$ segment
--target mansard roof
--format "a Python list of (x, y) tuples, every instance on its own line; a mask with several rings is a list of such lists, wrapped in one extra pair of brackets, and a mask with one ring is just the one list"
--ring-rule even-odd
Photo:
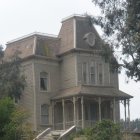
[[(8, 42), (7, 47), (5, 51), (5, 59), (9, 59), (15, 55), (15, 54), (19, 56), (21, 58), (26, 58), (33, 55), (37, 55), (55, 58), (58, 56), (62, 56), (63, 54), (67, 54), (67, 52), (71, 52), (71, 50), (81, 50), (86, 52), (89, 51), (94, 52), (92, 51), (98, 52), (102, 50), (102, 46), (103, 42), (96, 30), (91, 22), (91, 18), (89, 16), (83, 15), (73, 15), (69, 17), (62, 20), (62, 25), (58, 36), (36, 32), (27, 35)], [(88, 36), (88, 35), (95, 38), (94, 39), (93, 46), (85, 40)]]
[(54, 52), (55, 53), (58, 53), (59, 43), (60, 45), (59, 40), (60, 40), (57, 36), (53, 35), (47, 34), (36, 32), (29, 34), (25, 36), (23, 36), (14, 40), (7, 42), (7, 47), (5, 51), (5, 60), (10, 59), (16, 55), (17, 55), (21, 58), (25, 58), (33, 55), (39, 55), (43, 56), (45, 55), (44, 53), (45, 51), (40, 49), (43, 49), (42, 46), (38, 47), (38, 42), (41, 40), (43, 43), (43, 40), (47, 40), (48, 44), (47, 43), (47, 52), (48, 50), (49, 48), (49, 52), (51, 50), (53, 56), (55, 56)]
[[(79, 48), (87, 50), (101, 50), (103, 42), (92, 23), (91, 18), (88, 16), (84, 16), (74, 15), (67, 18), (66, 18), (62, 21), (62, 25), (58, 36), (61, 38), (60, 52), (58, 53), (64, 53), (72, 49), (73, 48)], [(90, 33), (94, 34), (95, 38), (95, 42), (94, 46), (90, 46), (87, 42), (84, 37)]]

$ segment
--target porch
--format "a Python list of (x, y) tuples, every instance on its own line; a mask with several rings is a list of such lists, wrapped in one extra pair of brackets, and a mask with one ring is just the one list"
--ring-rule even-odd
[(52, 101), (53, 107), (53, 129), (56, 130), (64, 130), (69, 128), (74, 125), (81, 128), (92, 127), (97, 121), (101, 121), (103, 119), (109, 119), (115, 122), (119, 121), (120, 118), (118, 117), (120, 116), (119, 111), (119, 103), (120, 101), (124, 103), (125, 117), (126, 119), (126, 105), (128, 105), (128, 118), (130, 118), (129, 103), (129, 99), (125, 99), (121, 100), (119, 98), (113, 97), (96, 97), (78, 96), (75, 96), (67, 98)]

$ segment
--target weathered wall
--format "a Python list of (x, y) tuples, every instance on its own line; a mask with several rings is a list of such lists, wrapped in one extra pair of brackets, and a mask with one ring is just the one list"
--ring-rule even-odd
[(60, 53), (63, 52), (65, 52), (73, 48), (74, 48), (74, 21), (71, 17), (71, 19), (67, 20), (63, 22), (62, 21), (62, 26), (59, 33), (59, 37), (61, 38)]
[(76, 64), (77, 64), (76, 60), (76, 56), (75, 53), (71, 53), (71, 54), (62, 57), (62, 61), (60, 63), (60, 70), (61, 80), (60, 78), (61, 85), (61, 89), (64, 89), (76, 86), (77, 84), (77, 68)]
[(91, 84), (90, 81), (90, 77), (89, 79), (90, 74), (90, 70), (89, 72), (91, 62), (94, 62), (95, 63), (96, 71), (95, 69), (96, 76), (95, 74), (96, 78), (96, 84), (93, 85), (99, 85), (98, 76), (97, 77), (98, 71), (97, 66), (99, 65), (97, 64), (102, 64), (103, 81), (103, 84), (101, 85), (108, 86), (110, 85), (110, 74), (109, 67), (108, 63), (105, 63), (101, 56), (95, 54), (79, 53), (77, 57), (78, 71), (78, 80), (79, 84), (82, 83), (83, 85), (82, 74), (82, 65), (85, 61), (88, 65), (88, 83), (86, 83), (90, 85)]
[(19, 41), (16, 41), (12, 43), (7, 44), (7, 47), (5, 51), (5, 59), (8, 60), (6, 59), (11, 59), (12, 56), (16, 54), (14, 53), (19, 54), (17, 55), (21, 58), (24, 58), (33, 54), (34, 46), (35, 45), (34, 42), (34, 36), (33, 36), (26, 38)]
[[(41, 127), (45, 127), (41, 124), (41, 105), (44, 104), (48, 104), (49, 106), (49, 125), (52, 124), (52, 109), (50, 105), (50, 101), (51, 97), (53, 97), (60, 88), (60, 79), (59, 81), (60, 77), (59, 78), (60, 74), (58, 63), (59, 62), (52, 62), (54, 61), (50, 62), (52, 61), (42, 60), (36, 59), (34, 62), (34, 70), (35, 82), (35, 86), (36, 102), (36, 118), (37, 126), (40, 130)], [(49, 82), (48, 87), (48, 91), (41, 91), (40, 88), (40, 74), (41, 72), (45, 72), (48, 73)], [(47, 127), (49, 126), (44, 126)]]

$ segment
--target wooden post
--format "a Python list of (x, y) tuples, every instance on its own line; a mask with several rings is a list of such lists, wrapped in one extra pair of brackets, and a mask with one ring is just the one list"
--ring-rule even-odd
[(128, 121), (129, 127), (129, 131), (131, 126), (130, 125), (130, 100), (128, 98), (127, 102), (128, 100), (128, 119), (129, 123)]
[(55, 128), (55, 119), (54, 116), (55, 118), (54, 107), (54, 101), (52, 101), (52, 119), (53, 131)]
[(83, 95), (81, 98), (81, 105), (82, 117), (82, 128), (84, 128), (84, 104)]
[(62, 99), (62, 103), (63, 111), (63, 130), (65, 130), (65, 104), (64, 99)]
[(76, 125), (76, 101), (75, 97), (73, 97), (73, 101), (74, 111), (74, 116), (73, 117), (74, 121), (74, 125)]
[(124, 101), (124, 107), (125, 119), (125, 131), (126, 129), (126, 98)]
[(115, 124), (116, 122), (116, 101), (114, 96), (113, 103), (113, 120)]
[(99, 121), (101, 121), (101, 98), (100, 96), (98, 100), (99, 108)]

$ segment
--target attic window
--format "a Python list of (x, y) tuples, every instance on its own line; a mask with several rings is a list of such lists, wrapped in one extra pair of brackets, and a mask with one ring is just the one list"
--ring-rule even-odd
[(90, 32), (86, 34), (85, 34), (83, 38), (89, 46), (93, 47), (95, 44), (95, 40), (96, 38), (94, 33)]

